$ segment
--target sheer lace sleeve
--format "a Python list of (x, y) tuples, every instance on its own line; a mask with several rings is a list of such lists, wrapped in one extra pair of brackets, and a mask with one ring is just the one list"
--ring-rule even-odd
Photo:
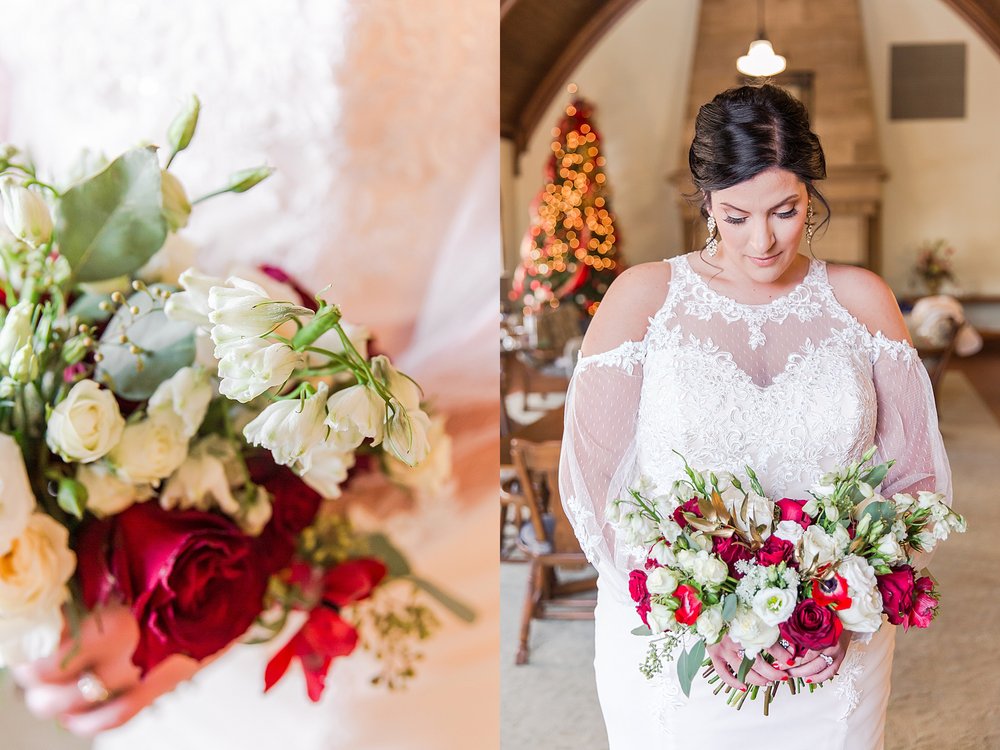
[(642, 380), (643, 342), (627, 341), (613, 349), (596, 355), (581, 357), (570, 381), (565, 410), (565, 424), (560, 466), (560, 493), (564, 507), (588, 560), (604, 574), (615, 570), (614, 529), (606, 519), (606, 510), (610, 501), (619, 496), (631, 478), (636, 456), (635, 430)]
[[(921, 490), (943, 493), (949, 506), (952, 501), (951, 470), (938, 424), (936, 405), (929, 377), (915, 350), (910, 345), (880, 336), (875, 339), (873, 379), (877, 394), (876, 461), (895, 459), (880, 492), (887, 497), (897, 493), (915, 493)], [(925, 554), (918, 562), (918, 567), (926, 566), (931, 556)]]

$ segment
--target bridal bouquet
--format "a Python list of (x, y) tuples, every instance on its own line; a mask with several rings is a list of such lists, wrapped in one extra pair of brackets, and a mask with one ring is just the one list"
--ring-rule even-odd
[[(332, 660), (375, 642), (386, 666), (376, 680), (394, 685), (411, 675), (416, 656), (408, 643), (428, 637), (437, 625), (433, 613), (415, 597), (419, 588), (468, 620), (472, 612), (416, 574), (385, 534), (354, 530), (337, 499), (360, 474), (380, 473), (399, 485), (426, 483), (428, 470), (442, 483), (451, 469), (441, 420), (428, 413), (417, 384), (370, 348), (367, 331), (343, 321), (338, 306), (304, 294), (278, 269), (266, 268), (223, 279), (190, 268), (178, 276), (169, 269), (190, 256), (177, 232), (187, 224), (193, 205), (216, 194), (245, 192), (270, 174), (268, 167), (239, 171), (223, 188), (193, 201), (168, 167), (191, 142), (200, 109), (195, 97), (168, 130), (169, 153), (162, 167), (156, 147), (136, 147), (111, 160), (85, 165), (65, 185), (44, 182), (19, 149), (0, 146), (0, 321), (0, 665), (46, 656), (59, 644), (65, 618), (72, 636), (88, 609), (116, 601), (128, 606), (140, 626), (140, 639), (132, 661), (145, 673), (175, 653), (203, 660), (245, 635), (259, 641), (278, 635), (292, 612), (301, 626), (267, 666), (264, 688), (270, 688), (297, 658), (305, 671), (309, 698), (319, 700)], [(412, 596), (385, 594), (390, 582), (403, 580)]]
[[(629, 591), (644, 625), (633, 631), (637, 635), (656, 636), (640, 669), (649, 678), (658, 673), (680, 643), (696, 638), (692, 648), (682, 649), (676, 664), (680, 685), (687, 696), (697, 671), (703, 667), (717, 694), (725, 687), (730, 705), (741, 707), (747, 696), (757, 699), (758, 685), (743, 693), (725, 685), (706, 656), (706, 646), (719, 642), (726, 633), (745, 653), (737, 675), (742, 682), (758, 656), (778, 641), (795, 655), (835, 646), (844, 630), (867, 635), (880, 629), (884, 618), (896, 626), (927, 628), (937, 611), (939, 596), (931, 578), (916, 571), (919, 553), (929, 552), (952, 532), (965, 532), (965, 520), (947, 506), (941, 493), (897, 494), (888, 499), (876, 492), (893, 462), (870, 465), (876, 450), (872, 446), (859, 461), (823, 476), (805, 499), (768, 499), (751, 467), (746, 467), (745, 481), (731, 474), (696, 471), (685, 462), (687, 478), (674, 483), (668, 494), (650, 497), (648, 479), (628, 491), (630, 496), (613, 502), (611, 516), (625, 542), (645, 549), (645, 566), (630, 572)], [(773, 683), (764, 690), (765, 715), (778, 687)], [(786, 682), (793, 694), (807, 686), (800, 678)]]

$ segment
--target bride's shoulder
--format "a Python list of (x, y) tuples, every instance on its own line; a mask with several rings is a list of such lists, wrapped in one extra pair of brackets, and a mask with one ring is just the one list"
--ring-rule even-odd
[(639, 341), (644, 338), (649, 320), (663, 304), (668, 291), (671, 275), (671, 266), (668, 262), (659, 261), (644, 263), (630, 267), (617, 277), (607, 290), (589, 327), (582, 346), (582, 353), (587, 356), (611, 350), (627, 341)]
[(879, 275), (868, 269), (855, 266), (827, 263), (827, 274), (830, 285), (838, 302), (874, 335), (880, 332), (889, 339), (909, 342), (909, 334), (895, 295), (889, 286)]

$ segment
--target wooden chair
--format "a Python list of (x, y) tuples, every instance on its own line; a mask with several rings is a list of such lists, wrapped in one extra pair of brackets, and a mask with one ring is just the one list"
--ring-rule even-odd
[(948, 332), (942, 341), (930, 342), (914, 336), (914, 345), (922, 362), (926, 368), (930, 379), (937, 409), (940, 416), (939, 387), (944, 374), (955, 351), (955, 346), (960, 324), (952, 319)]
[(531, 619), (593, 619), (596, 594), (583, 597), (576, 595), (595, 590), (596, 577), (565, 581), (558, 579), (557, 567), (586, 567), (588, 563), (562, 506), (558, 489), (558, 470), (561, 442), (557, 440), (534, 443), (516, 438), (511, 441), (511, 458), (520, 479), (521, 490), (530, 518), (520, 529), (517, 544), (530, 560), (531, 568), (522, 616), (519, 647), (515, 662), (520, 665), (527, 663)]

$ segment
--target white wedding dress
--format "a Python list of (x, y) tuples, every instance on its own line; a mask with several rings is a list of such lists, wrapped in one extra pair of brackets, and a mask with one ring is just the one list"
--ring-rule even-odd
[(813, 694), (781, 692), (765, 718), (759, 703), (747, 702), (739, 712), (728, 707), (699, 674), (688, 698), (680, 691), (673, 662), (651, 682), (638, 672), (648, 641), (629, 632), (640, 623), (628, 591), (627, 571), (646, 555), (617, 542), (605, 508), (642, 474), (650, 477), (662, 492), (684, 475), (679, 450), (694, 468), (740, 472), (750, 464), (770, 497), (802, 497), (823, 472), (857, 459), (872, 442), (878, 446), (877, 459), (897, 459), (882, 488), (883, 495), (926, 488), (951, 494), (951, 481), (928, 376), (912, 346), (869, 331), (836, 300), (823, 261), (811, 260), (807, 276), (791, 293), (762, 305), (741, 304), (719, 293), (690, 266), (687, 256), (672, 257), (669, 293), (641, 341), (627, 341), (612, 350), (581, 358), (570, 383), (561, 470), (562, 500), (587, 556), (599, 571), (595, 672), (611, 750), (756, 747), (820, 750), (874, 750), (883, 746), (883, 727), (890, 686), (895, 628), (887, 625), (867, 641), (855, 638), (835, 680)]
[(451, 434), (455, 481), (448, 491), (425, 495), (409, 510), (373, 519), (406, 551), (415, 570), (474, 608), (479, 618), (470, 626), (432, 603), (443, 630), (420, 647), (426, 657), (409, 689), (392, 692), (368, 683), (379, 667), (365, 651), (334, 662), (322, 702), (310, 704), (297, 663), (271, 693), (263, 695), (263, 667), (290, 634), (267, 646), (238, 646), (123, 727), (96, 739), (97, 750), (342, 750), (457, 750), (499, 735), (499, 587), (495, 548), (482, 543), (496, 538), (496, 469), (499, 450), (496, 281), (499, 271), (498, 9), (494, 1), (296, 0), (176, 0), (170, 3), (122, 3), (115, 0), (0, 0), (0, 139), (29, 147), (43, 174), (63, 175), (84, 145), (112, 156), (143, 138), (162, 145), (168, 123), (189, 93), (197, 93), (203, 105), (197, 135), (172, 166), (193, 197), (217, 188), (236, 169), (267, 163), (277, 168), (273, 176), (243, 196), (222, 196), (197, 207), (184, 234), (199, 248), (198, 265), (215, 274), (237, 265), (278, 264), (315, 292), (328, 284), (346, 319), (370, 327), (377, 347), (421, 383)]

